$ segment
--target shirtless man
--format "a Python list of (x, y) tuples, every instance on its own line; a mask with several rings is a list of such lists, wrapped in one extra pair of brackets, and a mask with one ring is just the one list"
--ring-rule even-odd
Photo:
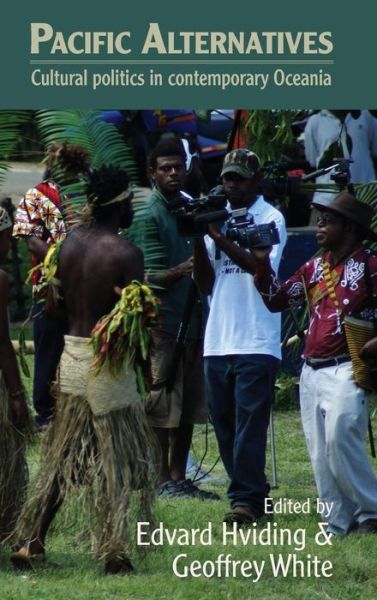
[(97, 543), (97, 553), (105, 562), (105, 573), (126, 573), (133, 570), (128, 554), (130, 509), (133, 501), (138, 508), (140, 520), (149, 520), (155, 489), (154, 475), (156, 471), (151, 433), (144, 417), (144, 409), (138, 394), (125, 391), (131, 376), (123, 371), (117, 377), (104, 367), (96, 377), (92, 372), (93, 350), (88, 343), (93, 329), (99, 319), (111, 311), (119, 298), (115, 290), (127, 286), (133, 280), (143, 281), (143, 256), (141, 251), (118, 235), (119, 229), (128, 227), (132, 220), (129, 185), (129, 178), (125, 172), (111, 167), (102, 167), (90, 174), (87, 189), (87, 207), (81, 225), (74, 229), (62, 246), (58, 257), (58, 272), (69, 322), (69, 333), (65, 338), (65, 346), (59, 368), (56, 412), (48, 436), (46, 447), (42, 449), (41, 466), (35, 493), (26, 504), (18, 525), (18, 534), (23, 542), (22, 547), (10, 557), (15, 567), (28, 568), (44, 558), (45, 538), (49, 527), (66, 494), (79, 483), (81, 497), (85, 497), (86, 488), (90, 492), (84, 506), (86, 527), (91, 521), (90, 509), (94, 509), (96, 528), (93, 532)]

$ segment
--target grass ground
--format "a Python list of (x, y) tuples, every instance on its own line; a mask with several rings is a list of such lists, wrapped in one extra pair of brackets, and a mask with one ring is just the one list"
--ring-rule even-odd
[[(0, 554), (0, 600), (114, 600), (161, 600), (173, 598), (179, 600), (256, 598), (261, 600), (330, 599), (375, 600), (377, 596), (377, 537), (356, 535), (324, 545), (315, 542), (315, 537), (318, 532), (315, 491), (297, 411), (275, 413), (275, 431), (277, 458), (278, 487), (271, 492), (276, 504), (280, 497), (295, 500), (303, 507), (310, 505), (310, 514), (275, 514), (271, 527), (279, 531), (285, 528), (292, 537), (291, 543), (263, 545), (264, 538), (245, 544), (233, 545), (230, 539), (224, 546), (222, 535), (222, 518), (228, 507), (225, 486), (208, 488), (221, 494), (221, 501), (179, 500), (159, 500), (157, 507), (157, 521), (167, 528), (204, 529), (212, 528), (211, 545), (200, 544), (185, 546), (164, 544), (153, 549), (145, 559), (135, 560), (136, 574), (129, 576), (104, 576), (101, 567), (90, 554), (89, 542), (77, 537), (74, 525), (68, 526), (61, 514), (48, 538), (47, 550), (49, 558), (55, 565), (28, 573), (17, 573), (12, 570), (5, 549)], [(258, 568), (265, 566), (258, 582), (252, 580), (257, 578), (253, 569), (251, 577), (245, 577), (238, 573), (236, 577), (192, 575), (184, 578), (173, 573), (173, 561), (179, 554), (187, 554), (178, 564), (179, 571), (194, 561), (215, 561), (219, 555), (231, 554), (232, 560), (256, 561)], [(208, 437), (204, 428), (196, 428), (192, 450), (199, 460), (203, 455), (208, 441), (208, 447), (204, 462), (207, 469), (216, 462), (217, 450), (213, 432), (209, 430)], [(300, 559), (306, 564), (303, 575), (289, 571), (286, 576), (272, 573), (272, 560), (277, 560), (280, 554), (286, 560)], [(313, 565), (315, 559), (321, 566), (325, 560), (331, 563), (331, 577), (316, 576)], [(35, 468), (38, 455), (37, 446), (30, 450), (30, 465)], [(214, 469), (215, 475), (225, 476), (221, 463), (217, 463)], [(267, 460), (267, 471), (271, 481), (271, 459), (269, 450)], [(268, 526), (267, 521), (253, 530), (256, 534)], [(86, 515), (78, 515), (79, 520), (83, 521)]]

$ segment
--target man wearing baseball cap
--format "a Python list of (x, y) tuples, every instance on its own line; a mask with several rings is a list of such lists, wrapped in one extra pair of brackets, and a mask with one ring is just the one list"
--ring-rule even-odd
[[(265, 306), (248, 273), (253, 267), (253, 257), (248, 247), (244, 248), (226, 238), (225, 234), (229, 224), (225, 223), (219, 230), (210, 224), (208, 235), (196, 241), (194, 261), (194, 276), (200, 290), (210, 296), (210, 305), (204, 340), (204, 362), (207, 398), (221, 456), (230, 479), (228, 494), (230, 509), (223, 520), (230, 523), (250, 524), (263, 516), (270, 489), (265, 474), (266, 441), (276, 373), (280, 357), (280, 315), (271, 315)], [(228, 153), (224, 160), (221, 175), (229, 210), (243, 209), (245, 214), (243, 218), (246, 222), (258, 225), (275, 222), (280, 236), (280, 243), (275, 246), (270, 256), (277, 271), (286, 239), (286, 233), (283, 215), (263, 199), (258, 190), (261, 177), (260, 162), (256, 154), (246, 149), (237, 149)]]
[[(341, 536), (355, 530), (361, 533), (377, 533), (377, 478), (369, 461), (364, 443), (368, 422), (368, 397), (371, 386), (365, 378), (357, 374), (353, 349), (360, 332), (353, 339), (347, 325), (351, 322), (365, 329), (365, 321), (371, 321), (375, 326), (377, 317), (377, 257), (361, 244), (365, 239), (377, 240), (371, 226), (374, 211), (371, 207), (344, 190), (334, 198), (317, 200), (313, 205), (320, 211), (317, 222), (317, 240), (324, 252), (306, 263), (283, 284), (278, 281), (266, 249), (253, 251), (257, 263), (254, 281), (270, 311), (282, 311), (294, 302), (301, 303), (307, 298), (310, 320), (303, 353), (304, 362), (300, 383), (300, 399), (302, 423), (319, 497), (331, 510), (330, 514), (321, 517), (328, 522), (328, 532)], [(361, 351), (357, 350), (356, 358), (375, 361), (377, 354), (377, 337), (373, 337), (369, 342), (361, 344)]]

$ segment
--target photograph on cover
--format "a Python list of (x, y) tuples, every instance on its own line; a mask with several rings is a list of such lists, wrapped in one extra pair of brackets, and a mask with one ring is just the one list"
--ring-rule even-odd
[(377, 527), (377, 483), (374, 432), (376, 420), (377, 296), (377, 111), (362, 109), (106, 109), (0, 109), (0, 431), (0, 580), (3, 597), (74, 598), (235, 598), (241, 594), (258, 598), (338, 598), (375, 598), (375, 550)]

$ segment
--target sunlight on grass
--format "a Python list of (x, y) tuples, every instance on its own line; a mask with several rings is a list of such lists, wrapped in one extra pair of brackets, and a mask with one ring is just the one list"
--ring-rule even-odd
[[(85, 522), (85, 515), (77, 514), (68, 524), (63, 510), (48, 538), (47, 550), (48, 560), (55, 565), (22, 574), (14, 573), (3, 550), (0, 565), (0, 598), (5, 600), (96, 599), (167, 599), (172, 597), (185, 600), (211, 598), (218, 600), (245, 598), (270, 599), (375, 599), (377, 579), (375, 565), (376, 537), (355, 535), (321, 546), (314, 541), (318, 531), (315, 492), (297, 411), (275, 413), (278, 480), (279, 487), (271, 491), (276, 503), (280, 497), (299, 501), (301, 507), (310, 506), (310, 514), (276, 514), (271, 524), (266, 520), (255, 528), (255, 536), (264, 528), (290, 530), (292, 543), (264, 545), (259, 539), (243, 544), (239, 537), (235, 545), (228, 536), (224, 545), (222, 518), (228, 508), (225, 486), (205, 486), (221, 494), (221, 501), (180, 500), (160, 500), (157, 505), (157, 524), (172, 530), (211, 529), (211, 544), (182, 545), (165, 543), (154, 547), (147, 557), (134, 559), (137, 574), (125, 577), (104, 577), (101, 566), (90, 553), (90, 540), (79, 538), (76, 532)], [(237, 572), (237, 576), (221, 577), (189, 576), (183, 579), (173, 573), (174, 559), (181, 554), (186, 555), (178, 563), (178, 571), (196, 560), (203, 564), (209, 561), (215, 562), (219, 556), (230, 554), (232, 560), (249, 561), (263, 569), (259, 581), (254, 581), (256, 574), (246, 577)], [(281, 573), (273, 575), (272, 561), (280, 555), (286, 560), (292, 555), (306, 563), (330, 561), (332, 576), (328, 578), (305, 572), (303, 578), (299, 573), (295, 578), (291, 572), (285, 578)], [(211, 426), (207, 435), (204, 427), (198, 427), (195, 432), (193, 448), (197, 459), (203, 458), (203, 466), (209, 469), (217, 460), (217, 448)], [(226, 477), (221, 464), (217, 463), (214, 469), (214, 475)], [(30, 463), (35, 467), (37, 459), (37, 448), (30, 451)], [(267, 459), (267, 472), (271, 477), (270, 450)], [(293, 537), (298, 530), (302, 538), (296, 536), (296, 544)]]

